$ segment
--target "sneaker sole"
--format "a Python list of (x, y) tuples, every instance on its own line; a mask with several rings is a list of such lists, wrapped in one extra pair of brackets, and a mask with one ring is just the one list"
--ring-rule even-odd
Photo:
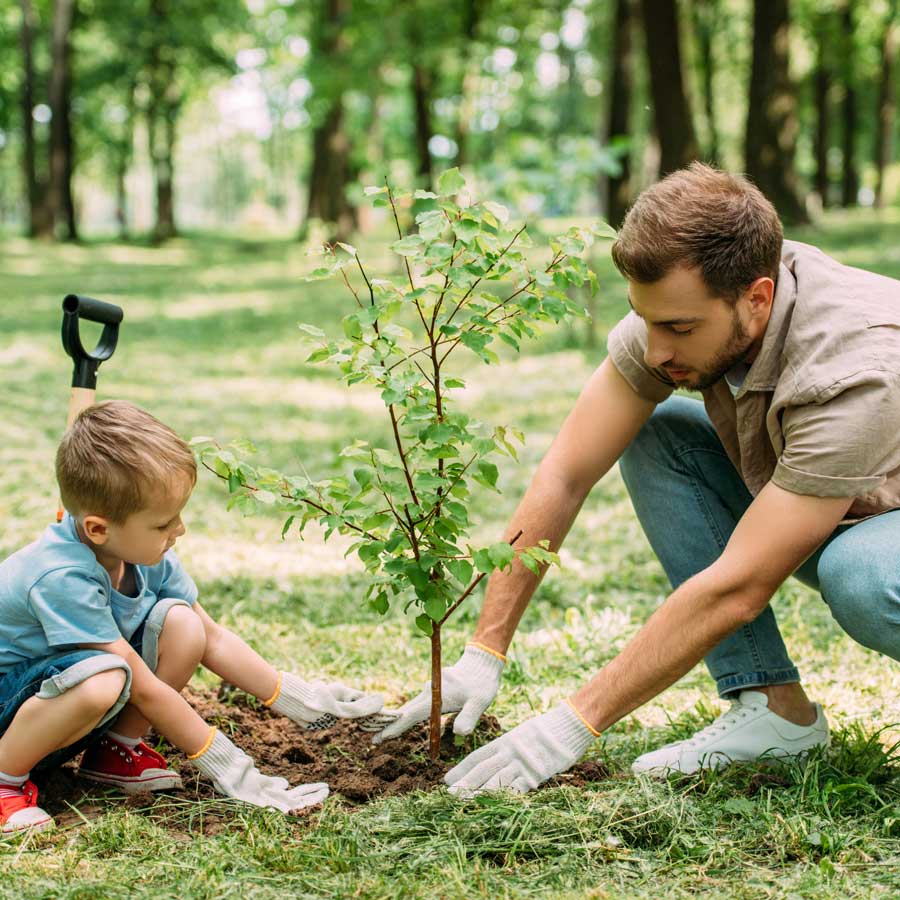
[(49, 815), (46, 819), (31, 823), (19, 825), (11, 824), (4, 824), (0, 832), (4, 835), (12, 835), (32, 831), (43, 831), (51, 829), (55, 827), (55, 822)]
[(176, 789), (181, 789), (183, 785), (180, 776), (176, 774), (168, 774), (156, 776), (152, 778), (130, 779), (82, 770), (80, 769), (78, 773), (80, 777), (110, 786), (118, 788), (126, 793), (138, 793), (150, 791), (158, 791)]

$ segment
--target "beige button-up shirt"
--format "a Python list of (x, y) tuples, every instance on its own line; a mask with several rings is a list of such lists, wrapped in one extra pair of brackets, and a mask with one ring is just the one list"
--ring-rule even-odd
[[(761, 347), (739, 389), (733, 393), (724, 378), (702, 393), (707, 413), (727, 452), (754, 497), (769, 480), (786, 490), (803, 495), (855, 498), (844, 521), (850, 522), (900, 507), (900, 281), (842, 265), (811, 245), (785, 241), (772, 310)], [(643, 321), (631, 312), (610, 333), (607, 346), (614, 365), (639, 395), (657, 402), (665, 401), (675, 387), (663, 370), (646, 365), (647, 330)]]

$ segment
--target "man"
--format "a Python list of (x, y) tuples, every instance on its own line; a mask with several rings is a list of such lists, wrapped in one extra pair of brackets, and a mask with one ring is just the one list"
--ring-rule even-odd
[[(608, 336), (609, 356), (591, 378), (549, 450), (510, 523), (507, 536), (523, 531), (523, 544), (546, 538), (559, 548), (589, 491), (617, 460), (643, 529), (675, 589), (616, 658), (564, 703), (524, 723), (468, 756), (445, 777), (452, 791), (464, 794), (505, 787), (524, 792), (572, 765), (604, 730), (676, 681), (704, 657), (721, 695), (733, 701), (729, 711), (692, 737), (643, 755), (633, 765), (635, 773), (688, 773), (738, 760), (799, 755), (828, 741), (826, 716), (806, 696), (768, 603), (778, 587), (792, 573), (821, 592), (837, 622), (859, 643), (900, 660), (900, 283), (839, 264), (811, 246), (783, 241), (781, 224), (772, 205), (746, 180), (696, 163), (649, 188), (636, 200), (611, 251), (628, 284), (631, 311)], [(539, 579), (518, 563), (491, 578), (474, 638), (457, 664), (444, 670), (444, 712), (459, 711), (454, 730), (469, 733), (496, 693), (507, 649)], [(400, 709), (400, 718), (379, 735), (380, 740), (395, 736), (428, 716), (428, 690)], [(702, 392), (703, 402), (670, 394), (679, 387)]]

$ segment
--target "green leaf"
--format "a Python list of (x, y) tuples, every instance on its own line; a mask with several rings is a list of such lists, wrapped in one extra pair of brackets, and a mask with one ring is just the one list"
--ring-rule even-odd
[(368, 186), (364, 188), (364, 195), (369, 196), (388, 193), (388, 187), (383, 185), (384, 186)]
[(296, 517), (291, 514), (286, 520), (282, 528), (281, 535), (282, 540), (284, 540), (292, 525)]
[(479, 223), (469, 218), (463, 218), (453, 223), (453, 230), (460, 241), (467, 243), (479, 233), (481, 227)]
[(510, 565), (515, 555), (513, 547), (507, 542), (499, 542), (488, 548), (488, 553), (491, 560), (498, 569), (503, 569)]
[(446, 567), (459, 582), (467, 586), (472, 579), (473, 571), (473, 565), (466, 560), (450, 560), (446, 562)]
[(473, 561), (478, 571), (487, 574), (491, 574), (496, 568), (490, 556), (489, 548), (475, 551), (472, 555)]
[(465, 180), (460, 173), (458, 167), (454, 167), (440, 174), (437, 185), (440, 196), (446, 196), (455, 195), (465, 187)]
[(383, 615), (389, 610), (389, 602), (386, 592), (380, 591), (377, 595), (370, 600), (370, 605), (373, 610)]
[(308, 324), (302, 323), (298, 325), (298, 329), (303, 332), (317, 338), (321, 338), (325, 337), (325, 332), (315, 326)]
[(233, 472), (229, 472), (227, 476), (229, 492), (233, 493), (241, 490), (243, 486), (240, 476)]
[(477, 464), (478, 475), (476, 476), (478, 480), (483, 482), (492, 487), (495, 487), (499, 473), (497, 466), (488, 461), (480, 460)]
[(402, 256), (412, 257), (417, 255), (420, 251), (424, 244), (424, 240), (419, 234), (414, 235), (409, 235), (397, 241), (390, 245), (390, 249)]
[(257, 502), (266, 505), (272, 505), (276, 503), (278, 498), (273, 492), (266, 490), (258, 490), (254, 492), (254, 497)]
[(339, 241), (335, 244), (346, 252), (351, 256), (356, 257), (358, 254), (356, 248), (349, 244)]
[(486, 210), (490, 212), (497, 220), (500, 224), (506, 224), (509, 219), (509, 211), (505, 206), (491, 201), (485, 201), (480, 205)]
[(414, 193), (414, 199), (437, 199), (438, 195), (430, 191), (422, 189), (416, 189)]
[(446, 604), (443, 598), (439, 594), (426, 599), (424, 606), (426, 614), (435, 622), (439, 622), (446, 611)]
[(430, 637), (433, 630), (432, 620), (428, 615), (422, 614), (416, 617), (415, 622), (416, 626), (426, 635)]
[(463, 388), (466, 386), (465, 381), (459, 378), (447, 378), (444, 382), (444, 386), (448, 388)]

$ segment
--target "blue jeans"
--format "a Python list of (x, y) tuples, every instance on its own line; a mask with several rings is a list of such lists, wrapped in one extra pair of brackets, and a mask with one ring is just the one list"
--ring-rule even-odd
[[(700, 401), (677, 395), (659, 405), (620, 459), (620, 469), (641, 525), (674, 588), (718, 559), (737, 523), (753, 499), (723, 447)], [(819, 591), (837, 622), (856, 642), (900, 661), (900, 509), (850, 525), (839, 526), (794, 574), (805, 584)], [(722, 697), (749, 687), (798, 682), (801, 677), (786, 648), (770, 605), (753, 622), (741, 626), (712, 650), (704, 659)]]

